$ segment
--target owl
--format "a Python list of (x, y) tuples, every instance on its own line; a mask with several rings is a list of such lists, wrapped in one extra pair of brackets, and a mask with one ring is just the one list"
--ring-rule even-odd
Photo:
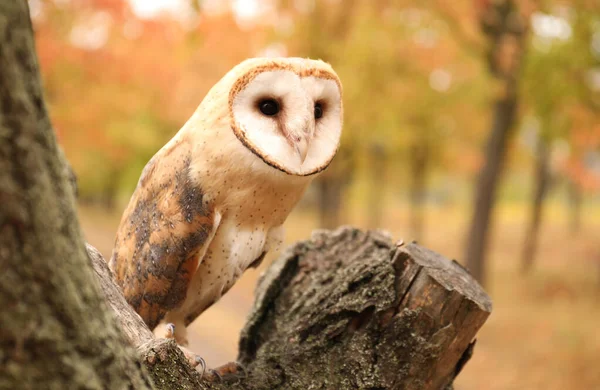
[(167, 144), (158, 151), (146, 165), (121, 220), (109, 265), (128, 302), (155, 333), (170, 329), (179, 345), (187, 345), (186, 328), (191, 322), (229, 290), (247, 268), (257, 267), (269, 249), (276, 248), (283, 238), (282, 225), (312, 180), (330, 164), (338, 148), (342, 129), (342, 89), (340, 80), (330, 65), (319, 60), (295, 58), (253, 58), (238, 64), (213, 86), (191, 117)]

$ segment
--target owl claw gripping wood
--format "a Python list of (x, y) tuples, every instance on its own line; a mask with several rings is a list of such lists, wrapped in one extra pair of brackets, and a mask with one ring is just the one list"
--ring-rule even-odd
[(267, 59), (258, 58), (246, 60), (232, 69), (212, 88), (192, 116), (176, 135), (148, 162), (121, 220), (109, 265), (128, 302), (157, 335), (174, 337), (180, 346), (187, 345), (186, 326), (228, 291), (242, 273), (269, 250), (282, 241), (282, 225), (314, 177), (329, 165), (338, 148), (342, 126), (341, 84), (337, 75), (329, 65), (321, 61), (296, 58)]

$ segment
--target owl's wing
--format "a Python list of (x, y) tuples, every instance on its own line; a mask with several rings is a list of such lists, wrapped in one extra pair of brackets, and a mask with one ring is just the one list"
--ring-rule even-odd
[(116, 279), (123, 291), (125, 298), (152, 330), (157, 325), (167, 312), (180, 306), (185, 299), (188, 286), (213, 237), (220, 219), (212, 204), (206, 200), (201, 187), (190, 179), (190, 145), (184, 140), (160, 151), (149, 162), (144, 169), (134, 193), (120, 223), (110, 264)]

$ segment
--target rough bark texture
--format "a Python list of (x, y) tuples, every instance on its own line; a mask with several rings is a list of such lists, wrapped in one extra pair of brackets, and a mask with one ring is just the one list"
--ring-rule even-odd
[(143, 376), (133, 350), (127, 347), (109, 308), (105, 304), (88, 259), (74, 207), (74, 189), (69, 183), (69, 170), (55, 139), (43, 99), (27, 1), (0, 1), (0, 308), (0, 389), (123, 389), (141, 389), (152, 388)]
[(518, 102), (518, 82), (521, 65), (525, 50), (526, 21), (519, 13), (517, 2), (512, 0), (493, 2), (486, 2), (480, 16), (481, 29), (488, 39), (488, 47), (486, 53), (486, 60), (490, 74), (498, 80), (501, 92), (494, 103), (492, 124), (485, 154), (485, 160), (478, 177), (475, 193), (475, 205), (468, 234), (465, 262), (475, 278), (485, 285), (487, 243), (490, 231), (493, 208), (509, 141), (512, 135), (517, 114)]
[(333, 232), (316, 232), (311, 240), (299, 243), (288, 251), (267, 270), (257, 289), (255, 306), (241, 335), (239, 361), (247, 366), (254, 389), (304, 389), (315, 388), (348, 389), (442, 389), (451, 382), (462, 356), (491, 311), (491, 303), (488, 296), (461, 266), (415, 244), (397, 247), (387, 237), (375, 232), (366, 233), (350, 228), (341, 228)]
[(199, 390), (211, 388), (209, 383), (202, 382), (200, 373), (192, 368), (188, 363), (184, 355), (173, 340), (161, 339), (155, 339), (153, 334), (135, 311), (126, 301), (103, 257), (94, 247), (88, 244), (86, 248), (97, 278), (100, 282), (102, 291), (107, 302), (113, 310), (120, 328), (123, 332), (130, 347), (136, 348), (141, 360), (147, 368), (147, 372), (157, 389), (174, 390), (189, 390), (194, 389)]
[[(298, 243), (283, 254), (262, 276), (256, 291), (256, 301), (240, 339), (239, 361), (246, 367), (247, 377), (234, 377), (237, 382), (209, 383), (188, 366), (183, 355), (172, 340), (153, 340), (136, 345), (156, 386), (163, 389), (318, 389), (447, 389), (472, 353), (472, 340), (491, 312), (490, 298), (461, 266), (415, 244), (398, 246), (379, 232), (364, 232), (351, 228), (341, 228), (335, 231), (318, 231), (310, 240)], [(139, 317), (129, 306), (114, 305), (120, 322), (138, 327), (140, 333), (149, 332), (144, 324), (130, 319)], [(111, 279), (103, 277), (104, 292), (118, 290)], [(142, 338), (129, 337), (130, 342), (140, 342)], [(103, 267), (102, 263), (94, 261), (94, 267)]]

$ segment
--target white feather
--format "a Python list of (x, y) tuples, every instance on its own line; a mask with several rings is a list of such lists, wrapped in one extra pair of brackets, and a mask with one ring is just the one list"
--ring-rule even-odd
[[(305, 174), (327, 164), (335, 153), (339, 144), (342, 129), (340, 91), (335, 81), (311, 76), (301, 77), (292, 71), (278, 70), (264, 72), (255, 77), (234, 99), (233, 110), (234, 118), (251, 143), (256, 146), (262, 156), (276, 162), (291, 172), (298, 174)], [(309, 137), (309, 150), (303, 162), (291, 142), (284, 136), (280, 127), (279, 118), (266, 116), (258, 109), (258, 103), (265, 98), (274, 99), (280, 102), (282, 119), (286, 130), (294, 137)], [(324, 107), (323, 117), (314, 119), (314, 107), (317, 102), (321, 102)]]

